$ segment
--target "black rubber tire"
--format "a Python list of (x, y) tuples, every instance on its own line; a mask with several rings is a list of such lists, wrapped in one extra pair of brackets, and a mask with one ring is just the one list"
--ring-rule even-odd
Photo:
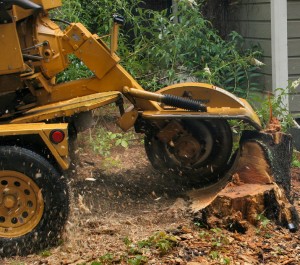
[(158, 131), (152, 130), (146, 132), (144, 141), (146, 153), (153, 167), (163, 173), (169, 174), (173, 177), (178, 177), (179, 180), (192, 184), (198, 187), (203, 187), (214, 183), (224, 177), (229, 168), (229, 161), (231, 156), (233, 143), (231, 129), (227, 121), (223, 120), (182, 120), (181, 124), (197, 138), (203, 129), (203, 128), (211, 134), (213, 140), (212, 149), (208, 156), (205, 160), (187, 167), (188, 166), (183, 165), (170, 154), (167, 145), (157, 139), (156, 135)]
[(17, 255), (27, 255), (41, 250), (57, 244), (60, 240), (63, 229), (68, 217), (69, 209), (69, 196), (68, 187), (64, 178), (45, 158), (27, 149), (10, 146), (2, 146), (0, 149), (0, 170), (9, 170), (22, 173), (35, 182), (35, 183), (41, 190), (44, 202), (44, 210), (40, 222), (31, 231), (19, 237), (8, 238), (0, 237), (0, 256), (5, 257)]

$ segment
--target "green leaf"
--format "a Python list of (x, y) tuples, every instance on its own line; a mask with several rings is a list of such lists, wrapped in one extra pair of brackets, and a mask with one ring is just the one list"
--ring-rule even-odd
[(128, 142), (124, 140), (121, 141), (121, 146), (125, 148), (128, 148)]

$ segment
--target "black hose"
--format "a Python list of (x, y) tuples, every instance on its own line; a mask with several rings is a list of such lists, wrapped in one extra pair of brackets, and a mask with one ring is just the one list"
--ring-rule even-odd
[(51, 21), (65, 23), (63, 24), (71, 25), (71, 23), (67, 21), (60, 19), (58, 19), (52, 18)]
[(193, 99), (185, 98), (167, 94), (166, 94), (162, 96), (161, 102), (167, 105), (176, 107), (188, 110), (195, 111), (203, 111), (203, 112), (207, 111), (207, 110), (206, 106), (202, 103), (198, 101)]

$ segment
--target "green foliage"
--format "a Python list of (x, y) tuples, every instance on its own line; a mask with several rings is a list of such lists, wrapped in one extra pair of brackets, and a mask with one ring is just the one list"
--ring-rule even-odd
[(177, 240), (175, 237), (164, 232), (158, 232), (153, 235), (153, 236), (149, 238), (150, 242), (158, 249), (161, 255), (163, 255), (165, 254), (173, 248), (177, 242)]
[(168, 239), (160, 239), (156, 244), (156, 246), (159, 250), (160, 254), (163, 255), (167, 254), (173, 247), (174, 242), (173, 242)]
[(135, 139), (135, 135), (132, 133), (115, 133), (108, 130), (102, 127), (100, 127), (95, 130), (97, 130), (95, 134), (90, 133), (89, 142), (94, 152), (98, 153), (104, 157), (108, 158), (110, 154), (111, 148), (119, 146), (127, 149), (129, 147), (129, 143), (130, 141)]
[(263, 213), (259, 214), (256, 216), (256, 219), (259, 223), (262, 228), (266, 228), (267, 226), (270, 222), (270, 221), (266, 216), (265, 217)]
[(230, 259), (226, 257), (223, 257), (221, 260), (223, 264), (230, 264)]
[(70, 63), (67, 69), (57, 75), (57, 82), (60, 83), (78, 79), (91, 77), (93, 75), (91, 71), (77, 58), (73, 55), (69, 56), (69, 61)]
[(153, 248), (157, 250), (160, 255), (164, 255), (168, 253), (169, 251), (173, 249), (177, 242), (177, 239), (173, 236), (166, 233), (162, 231), (156, 233), (152, 236), (145, 240), (142, 240), (134, 244), (127, 238), (124, 239), (124, 243), (128, 248), (128, 252), (135, 255), (138, 254), (142, 254), (144, 249), (149, 249)]
[(130, 246), (132, 243), (132, 241), (127, 237), (126, 236), (123, 240), (123, 241), (126, 246), (126, 247), (130, 247)]
[(102, 265), (102, 263), (97, 261), (95, 261), (90, 264), (92, 265)]
[(54, 9), (51, 13), (51, 14), (53, 17), (67, 21), (76, 22), (80, 22), (80, 18), (82, 18), (77, 14), (81, 14), (83, 11), (81, 3), (81, 1), (75, 0), (63, 0), (62, 3), (63, 3), (62, 7), (58, 9)]
[(106, 169), (108, 170), (112, 168), (116, 168), (120, 167), (120, 161), (119, 159), (115, 159), (111, 157), (104, 157), (104, 159), (102, 161), (102, 168)]
[(213, 232), (212, 243), (212, 247), (215, 248), (219, 248), (225, 245), (229, 244), (229, 241), (227, 237), (222, 233), (222, 229), (218, 228), (214, 228), (210, 230)]
[(107, 253), (103, 255), (104, 256), (99, 257), (97, 261), (93, 261), (90, 265), (105, 265), (114, 264), (114, 255), (110, 253)]
[(256, 229), (256, 233), (259, 234), (263, 233), (261, 234), (266, 238), (271, 238), (272, 236), (272, 234), (268, 232), (268, 225), (270, 222), (270, 221), (263, 213), (256, 215), (256, 219), (258, 223), (258, 228)]
[(293, 153), (292, 162), (292, 166), (295, 167), (300, 168), (300, 162), (296, 155), (294, 154), (296, 153)]
[(217, 251), (211, 251), (209, 255), (211, 259), (215, 260), (220, 258), (220, 253)]
[(113, 145), (110, 136), (107, 131), (103, 128), (102, 127), (98, 129), (94, 137), (91, 133), (89, 141), (92, 147), (94, 152), (98, 153), (103, 156), (106, 157), (110, 155), (110, 151)]
[(230, 264), (230, 259), (224, 255), (228, 249), (228, 248), (230, 244), (230, 240), (229, 239), (222, 229), (217, 227), (218, 228), (213, 228), (209, 230), (203, 229), (199, 232), (199, 238), (201, 238), (205, 243), (210, 242), (211, 242), (211, 247), (209, 253), (209, 257), (213, 260), (218, 260), (219, 264)]
[[(258, 89), (258, 85), (253, 80), (259, 75), (257, 71), (259, 64), (256, 59), (261, 55), (257, 49), (245, 49), (243, 39), (238, 33), (232, 32), (226, 41), (220, 37), (209, 21), (205, 19), (201, 13), (201, 4), (191, 6), (190, 1), (184, 0), (179, 2), (178, 14), (174, 14), (180, 23), (175, 22), (174, 16), (170, 16), (166, 11), (159, 12), (140, 8), (142, 0), (118, 0), (114, 1), (106, 0), (99, 1), (93, 0), (64, 0), (62, 9), (53, 11), (53, 16), (62, 19), (73, 21), (80, 21), (84, 24), (93, 32), (97, 33), (101, 36), (109, 34), (111, 26), (111, 18), (113, 13), (121, 13), (126, 19), (126, 25), (121, 31), (119, 42), (119, 54), (126, 69), (148, 90), (156, 90), (164, 86), (189, 79), (196, 81), (207, 82), (224, 88), (240, 96), (247, 97), (249, 93)], [(84, 65), (71, 58), (75, 66), (70, 66), (68, 70), (59, 77), (59, 81), (65, 81), (80, 77), (86, 77), (91, 74)], [(109, 42), (108, 37), (103, 40)]]
[[(204, 19), (200, 12), (200, 6), (196, 8), (191, 8), (188, 1), (180, 1), (178, 17), (180, 17), (180, 23), (174, 23), (173, 18), (167, 17), (164, 12), (157, 12), (149, 11), (149, 16), (145, 18), (151, 26), (146, 33), (142, 32), (135, 38), (140, 39), (138, 53), (132, 54), (137, 58), (133, 61), (140, 61), (143, 67), (136, 69), (130, 65), (130, 60), (124, 63), (139, 79), (142, 84), (146, 86), (152, 83), (153, 79), (158, 81), (163, 86), (182, 81), (187, 78), (197, 81), (206, 82), (223, 87), (236, 94), (246, 96), (250, 90), (257, 89), (256, 84), (250, 82), (250, 78), (255, 77), (257, 67), (252, 65), (253, 59), (259, 53), (249, 50), (242, 49), (243, 40), (241, 36), (234, 32), (229, 36), (227, 41), (223, 40), (216, 32), (208, 21)], [(150, 37), (146, 37), (140, 38), (141, 35)], [(145, 20), (144, 24), (148, 24)]]
[[(114, 255), (110, 253), (106, 253), (106, 254), (102, 256), (99, 258), (100, 264), (111, 264), (114, 258)], [(93, 265), (97, 265), (99, 264), (95, 264)]]
[(44, 257), (48, 257), (52, 255), (52, 252), (51, 254), (50, 250), (44, 250), (39, 253), (40, 255), (40, 256)]
[(203, 230), (199, 232), (199, 237), (201, 238), (205, 238), (209, 236), (209, 233), (207, 231)]
[(261, 99), (261, 97), (254, 98), (255, 101), (259, 103), (260, 108), (257, 109), (257, 113), (262, 123), (263, 127), (266, 127), (270, 120), (271, 116), (278, 118), (280, 121), (283, 131), (286, 132), (294, 123), (292, 115), (289, 113), (288, 106), (284, 103), (284, 99), (289, 96), (290, 93), (294, 92), (296, 87), (300, 84), (300, 78), (297, 80), (289, 83), (286, 88), (277, 88), (274, 94), (269, 94), (269, 97)]
[(147, 261), (148, 260), (147, 257), (141, 255), (137, 255), (137, 256), (128, 259), (128, 264), (133, 265), (138, 265), (145, 264)]

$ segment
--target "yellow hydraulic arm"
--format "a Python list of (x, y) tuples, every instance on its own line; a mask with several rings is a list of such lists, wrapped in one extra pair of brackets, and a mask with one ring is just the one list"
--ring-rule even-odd
[[(39, 43), (47, 43), (47, 47), (40, 47), (40, 53), (45, 56), (41, 63), (42, 73), (37, 73), (23, 78), (29, 84), (34, 80), (39, 82), (41, 89), (34, 91), (39, 106), (44, 106), (43, 111), (49, 103), (53, 109), (56, 103), (64, 104), (64, 101), (76, 98), (83, 106), (86, 102), (84, 97), (96, 94), (99, 99), (102, 92), (105, 98), (110, 93), (117, 93), (125, 95), (145, 119), (170, 119), (184, 116), (191, 119), (240, 119), (248, 122), (258, 129), (261, 127), (260, 122), (256, 114), (247, 102), (218, 87), (211, 85), (199, 83), (189, 83), (170, 86), (155, 93), (145, 91), (136, 81), (119, 63), (120, 58), (113, 52), (117, 45), (113, 38), (111, 51), (102, 40), (96, 35), (91, 34), (81, 23), (71, 23), (63, 33), (59, 28), (48, 16), (38, 16), (37, 21), (37, 28), (36, 37)], [(58, 84), (53, 83), (56, 74), (64, 68), (69, 54), (75, 54), (93, 73), (94, 77)], [(13, 123), (44, 120), (40, 115), (37, 108), (24, 113), (23, 117), (13, 120)], [(80, 110), (77, 105), (73, 112), (62, 112), (62, 115), (71, 115)], [(114, 28), (119, 27), (117, 21)], [(53, 116), (49, 112), (48, 119)], [(99, 104), (94, 104), (94, 107), (99, 107)], [(131, 126), (135, 123), (133, 119)], [(59, 117), (58, 112), (55, 117)], [(80, 97), (83, 97), (81, 102)]]
[[(31, 92), (30, 103), (17, 105), (15, 113), (2, 115), (2, 121), (17, 124), (50, 121), (66, 121), (77, 130), (76, 123), (78, 119), (77, 114), (90, 111), (110, 103), (115, 103), (119, 104), (120, 114), (118, 124), (123, 130), (127, 130), (134, 126), (136, 131), (145, 134), (145, 147), (148, 157), (154, 166), (164, 172), (170, 169), (180, 175), (184, 174), (194, 178), (195, 182), (211, 183), (217, 180), (222, 172), (226, 171), (232, 152), (232, 133), (228, 120), (238, 119), (248, 123), (258, 130), (262, 128), (258, 117), (246, 100), (237, 97), (223, 89), (210, 84), (198, 83), (185, 83), (172, 85), (155, 92), (146, 91), (138, 83), (120, 64), (120, 58), (116, 55), (118, 30), (122, 21), (121, 17), (115, 15), (110, 48), (105, 43), (99, 36), (90, 32), (80, 23), (67, 23), (67, 27), (63, 31), (48, 14), (48, 10), (61, 5), (59, 0), (51, 3), (45, 0), (35, 0), (34, 3), (44, 7), (37, 13), (29, 12), (26, 24), (20, 23), (27, 16), (18, 9), (13, 9), (13, 13), (16, 20), (14, 37), (18, 37), (22, 53), (22, 58), (16, 67), (23, 66), (23, 71), (20, 76), (24, 90)], [(56, 76), (68, 66), (68, 55), (76, 55), (89, 69), (93, 73), (92, 77), (56, 84)], [(131, 102), (132, 106), (125, 111), (123, 105), (123, 96)]]

